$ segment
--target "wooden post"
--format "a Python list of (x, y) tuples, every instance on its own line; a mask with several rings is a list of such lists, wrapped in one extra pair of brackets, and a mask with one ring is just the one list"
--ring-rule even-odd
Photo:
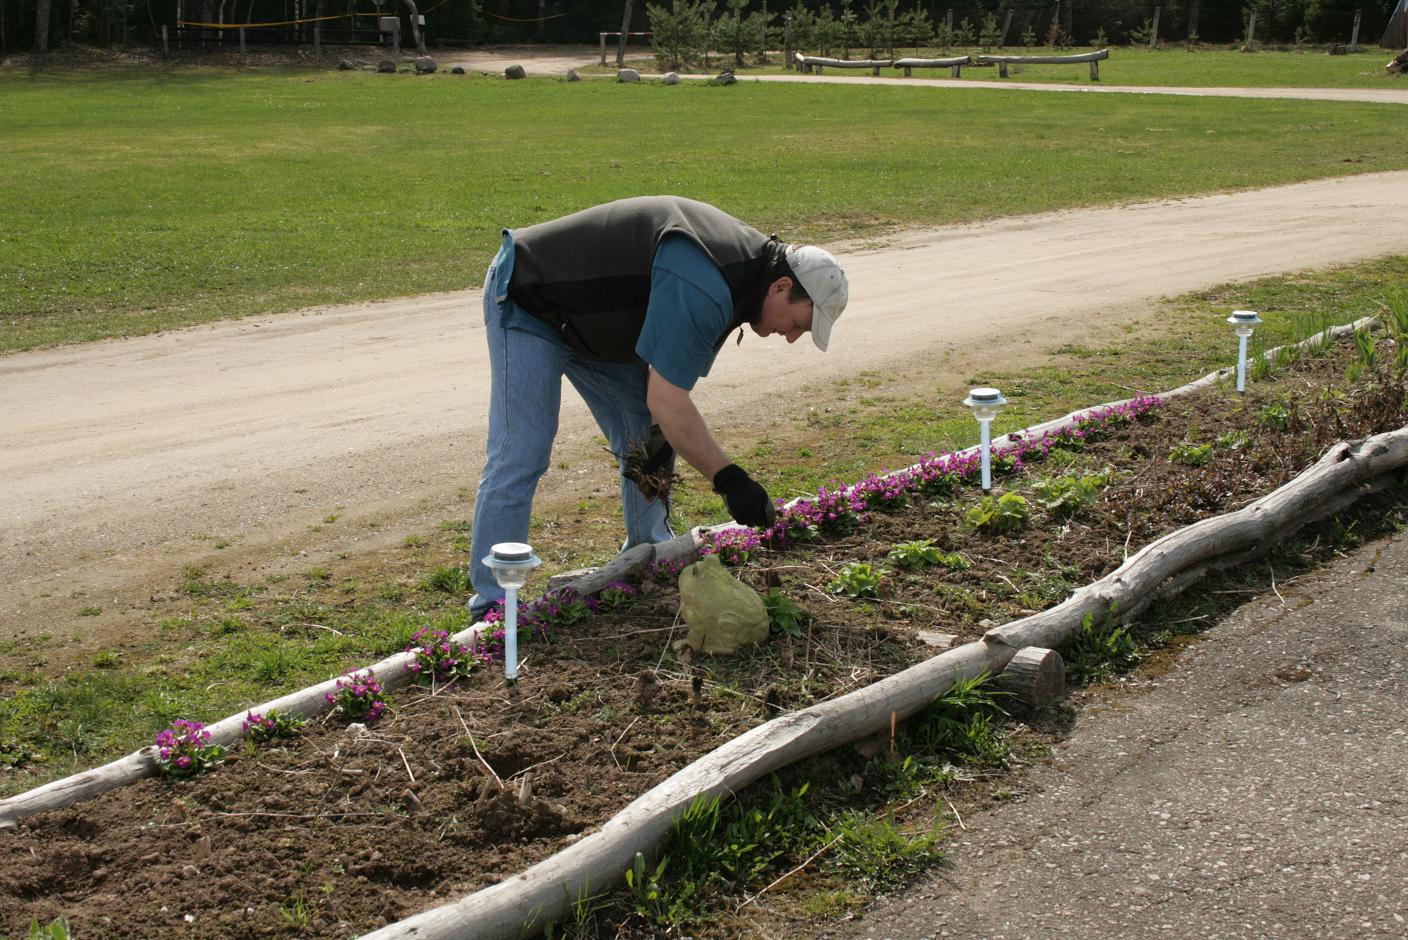
[(1161, 13), (1161, 7), (1156, 6), (1154, 12), (1148, 48), (1152, 50), (1156, 47), (1158, 30)]
[(169, 48), (168, 27), (164, 23), (161, 27), (161, 33), (162, 55), (163, 59), (169, 59)]
[(999, 78), (1008, 78), (1008, 63), (1004, 62), (999, 63)]
[(620, 34), (618, 38), (616, 64), (618, 69), (624, 67), (624, 53), (632, 18), (633, 0), (626, 0)]
[(1356, 9), (1354, 18), (1351, 38), (1348, 52), (1353, 53), (1357, 52), (1357, 47), (1361, 20), (1362, 12), (1360, 9)]
[(1244, 45), (1250, 46), (1254, 40), (1256, 20), (1257, 15), (1255, 10), (1250, 10), (1249, 15)]
[(1092, 81), (1099, 81), (1099, 64), (1098, 60), (1092, 60), (1090, 63), (1090, 76)]
[(1016, 653), (1003, 671), (997, 674), (994, 681), (995, 688), (1009, 694), (1018, 701), (1030, 707), (1045, 707), (1060, 701), (1065, 695), (1065, 664), (1060, 654), (1053, 650), (1035, 646), (1028, 646)]
[(606, 66), (606, 41), (607, 33), (603, 32), (599, 32), (600, 50), (600, 66)]
[(793, 21), (792, 14), (790, 11), (785, 14), (784, 23), (784, 69), (790, 71), (794, 69), (793, 60), (793, 50), (792, 46), (793, 38)]
[(1009, 7), (1007, 11), (998, 44), (999, 49), (1005, 47), (1006, 40), (1014, 14), (1014, 11)]
[(239, 37), (240, 51), (241, 55), (245, 55), (247, 51), (246, 44), (246, 33), (245, 28), (241, 27), (238, 31)]

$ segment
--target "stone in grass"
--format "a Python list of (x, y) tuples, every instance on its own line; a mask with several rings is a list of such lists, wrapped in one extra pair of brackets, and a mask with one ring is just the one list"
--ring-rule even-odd
[(355, 70), (358, 68), (357, 64), (346, 58), (338, 60), (337, 67), (340, 70)]
[(677, 72), (666, 72), (663, 77), (662, 80), (664, 84), (672, 86), (680, 83), (681, 79)]
[(734, 84), (738, 81), (733, 71), (729, 70), (724, 70), (713, 80), (713, 84), (726, 86)]
[(465, 69), (460, 66), (454, 66), (451, 70), (451, 74), (456, 75), (462, 75), (466, 74)]
[(744, 646), (761, 642), (768, 637), (769, 621), (766, 607), (757, 592), (740, 582), (725, 569), (717, 555), (709, 555), (682, 570), (679, 579), (681, 612), (687, 627), (687, 637), (675, 644), (676, 648), (687, 646), (697, 652), (713, 654), (729, 654)]
[(511, 80), (526, 79), (526, 72), (523, 66), (516, 64), (505, 68), (504, 73), (505, 78)]
[(581, 77), (575, 68), (569, 68), (566, 74), (566, 81), (571, 82), (576, 82), (581, 81)]
[(377, 68), (378, 73), (395, 73), (397, 70), (395, 62), (388, 60), (381, 60), (378, 65)]
[(434, 73), (437, 69), (437, 64), (434, 59), (428, 56), (419, 56), (414, 61), (414, 65), (416, 74), (427, 74)]
[(629, 68), (623, 68), (618, 71), (617, 76), (620, 83), (630, 83), (639, 82), (641, 78), (639, 71)]

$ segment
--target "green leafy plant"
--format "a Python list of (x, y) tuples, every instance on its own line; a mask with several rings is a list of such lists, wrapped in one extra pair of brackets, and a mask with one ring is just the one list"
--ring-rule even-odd
[(45, 925), (40, 924), (37, 919), (32, 919), (28, 929), (27, 940), (73, 940), (73, 935), (65, 918), (59, 917)]
[(978, 505), (969, 509), (966, 517), (970, 526), (981, 532), (992, 534), (1002, 534), (1017, 531), (1024, 527), (1030, 515), (1030, 507), (1027, 500), (1021, 495), (1013, 493), (1006, 493), (999, 497), (984, 496)]
[(1264, 405), (1258, 412), (1257, 419), (1261, 425), (1280, 431), (1284, 431), (1288, 429), (1290, 422), (1290, 413), (1286, 406), (1279, 403)]
[(1229, 431), (1219, 434), (1215, 441), (1216, 448), (1220, 450), (1240, 450), (1248, 444), (1250, 438), (1242, 431)]
[(1115, 608), (1111, 607), (1106, 616), (1097, 622), (1092, 613), (1087, 613), (1078, 629), (1061, 651), (1066, 663), (1067, 675), (1081, 684), (1108, 678), (1137, 664), (1142, 659), (1136, 643), (1125, 627), (1119, 623)]
[(1038, 481), (1034, 487), (1034, 493), (1039, 504), (1049, 512), (1059, 517), (1069, 518), (1078, 514), (1098, 497), (1106, 478), (1101, 475), (1085, 475), (1079, 476), (1067, 474)]
[(914, 719), (910, 736), (915, 747), (923, 753), (940, 756), (974, 766), (1000, 766), (1006, 762), (1008, 749), (997, 720), (1005, 713), (998, 703), (998, 698), (1003, 694), (989, 687), (990, 675), (984, 673), (973, 678), (957, 681)]
[(936, 820), (930, 828), (916, 835), (910, 835), (899, 828), (889, 816), (874, 817), (866, 813), (851, 811), (837, 816), (832, 828), (835, 843), (828, 856), (826, 869), (876, 890), (882, 890), (902, 884), (914, 872), (943, 858), (941, 842), (944, 832), (942, 823)]
[(291, 713), (272, 708), (268, 713), (264, 714), (248, 711), (242, 725), (246, 735), (254, 743), (263, 743), (278, 739), (290, 739), (296, 737), (307, 723), (305, 719)]
[(883, 571), (868, 563), (860, 562), (846, 565), (834, 580), (827, 585), (829, 591), (857, 598), (878, 596), (878, 589), (883, 579)]
[(923, 539), (896, 544), (888, 553), (887, 559), (902, 568), (909, 569), (917, 569), (925, 566), (941, 564), (944, 553), (934, 545), (934, 539)]
[(797, 637), (802, 635), (806, 615), (802, 608), (776, 588), (772, 588), (762, 597), (768, 614), (771, 631)]
[(1210, 460), (1213, 449), (1213, 443), (1197, 444), (1185, 441), (1176, 445), (1170, 449), (1168, 457), (1170, 461), (1189, 466), (1202, 466)]

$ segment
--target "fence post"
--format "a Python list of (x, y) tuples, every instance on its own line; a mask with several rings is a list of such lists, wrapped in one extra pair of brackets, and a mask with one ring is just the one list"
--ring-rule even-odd
[(1250, 47), (1254, 39), (1256, 20), (1257, 15), (1255, 10), (1250, 10), (1247, 24), (1247, 28), (1244, 45)]
[(242, 27), (238, 29), (240, 49), (242, 55), (246, 54), (246, 30)]
[(1154, 12), (1151, 31), (1148, 46), (1151, 50), (1156, 48), (1158, 30), (1161, 13), (1161, 7), (1156, 6)]
[(1349, 51), (1351, 53), (1357, 52), (1357, 48), (1359, 35), (1362, 11), (1356, 8), (1353, 24), (1352, 34), (1350, 42)]
[(793, 70), (793, 19), (791, 11), (789, 11), (785, 14), (784, 21), (784, 68), (787, 72)]
[(606, 66), (606, 41), (607, 33), (603, 32), (599, 32), (600, 50), (600, 66)]
[(168, 28), (164, 23), (161, 28), (162, 55), (163, 59), (169, 58), (169, 51)]

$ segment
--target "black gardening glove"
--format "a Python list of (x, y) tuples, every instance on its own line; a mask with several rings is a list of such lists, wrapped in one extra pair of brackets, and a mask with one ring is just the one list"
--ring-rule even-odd
[(776, 517), (775, 509), (765, 489), (750, 477), (746, 471), (734, 464), (729, 464), (713, 476), (713, 489), (723, 496), (726, 505), (734, 520), (746, 526), (764, 528), (772, 525)]

